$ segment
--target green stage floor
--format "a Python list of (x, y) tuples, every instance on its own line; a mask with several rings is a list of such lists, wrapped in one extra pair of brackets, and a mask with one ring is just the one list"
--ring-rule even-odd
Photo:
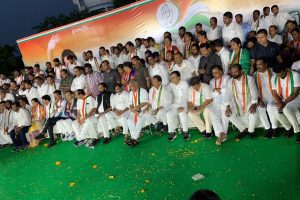
[[(33, 200), (64, 199), (71, 200), (75, 199), (128, 200), (142, 199), (157, 200), (186, 200), (195, 191), (199, 189), (211, 189), (218, 193), (221, 198), (226, 200), (245, 199), (271, 200), (284, 199), (295, 200), (300, 198), (300, 145), (295, 144), (295, 137), (288, 139), (282, 136), (276, 139), (264, 140), (262, 134), (254, 141), (247, 137), (239, 142), (233, 141), (234, 133), (229, 134), (229, 140), (220, 147), (215, 146), (215, 139), (207, 141), (193, 131), (190, 141), (184, 141), (180, 135), (172, 142), (167, 142), (167, 135), (144, 135), (139, 146), (131, 148), (123, 144), (123, 137), (114, 138), (109, 145), (98, 144), (94, 150), (88, 149), (83, 146), (75, 148), (71, 142), (60, 142), (55, 147), (48, 149), (42, 145), (37, 148), (11, 154), (11, 148), (0, 149), (0, 200), (12, 199)], [(191, 177), (198, 173), (204, 174), (205, 178), (195, 182)], [(54, 163), (58, 161), (62, 163), (58, 166)], [(74, 185), (70, 186), (71, 181)]]

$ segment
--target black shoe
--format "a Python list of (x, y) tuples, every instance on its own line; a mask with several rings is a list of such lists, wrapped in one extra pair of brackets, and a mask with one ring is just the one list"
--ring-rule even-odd
[(253, 133), (249, 133), (250, 138), (252, 139), (256, 139), (257, 137), (257, 135), (254, 131)]
[(248, 133), (249, 132), (243, 131), (245, 132), (241, 132), (237, 135), (236, 139), (239, 140), (245, 137)]
[(168, 132), (168, 125), (164, 125), (163, 130), (164, 132)]
[(270, 129), (268, 129), (264, 131), (264, 139), (270, 139), (272, 136), (272, 130)]
[(274, 129), (272, 131), (272, 138), (276, 138), (280, 136), (280, 134), (278, 128)]
[(45, 137), (44, 133), (40, 133), (39, 135), (34, 138), (38, 140), (45, 139)]
[(74, 146), (77, 147), (78, 147), (84, 144), (86, 142), (84, 140), (78, 141), (77, 140), (74, 142)]
[(110, 136), (109, 138), (104, 138), (103, 144), (108, 144), (111, 140)]
[(189, 140), (190, 138), (190, 134), (188, 132), (184, 132), (183, 135), (183, 139), (185, 140)]
[(206, 131), (202, 131), (204, 132), (200, 132), (200, 136), (201, 134), (204, 138), (206, 135)]
[(212, 133), (205, 133), (205, 138), (207, 139), (211, 139), (212, 137)]
[(14, 148), (10, 151), (13, 152), (17, 152), (21, 149), (18, 147), (16, 148)]
[(292, 127), (290, 130), (286, 131), (287, 132), (283, 135), (289, 138), (291, 138), (294, 134)]
[(48, 148), (50, 148), (54, 146), (55, 144), (56, 146), (56, 142), (51, 142), (48, 144)]
[(164, 127), (163, 123), (161, 122), (160, 121), (157, 125), (156, 130), (158, 132), (160, 132)]
[(177, 137), (175, 133), (170, 133), (169, 136), (168, 140), (171, 141), (175, 141), (173, 140)]
[(300, 133), (298, 132), (296, 136), (296, 143), (299, 144), (300, 144)]

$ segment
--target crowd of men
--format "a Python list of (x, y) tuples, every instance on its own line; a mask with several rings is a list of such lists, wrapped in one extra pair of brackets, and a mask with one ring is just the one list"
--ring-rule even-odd
[(142, 130), (146, 127), (158, 132), (168, 132), (168, 141), (173, 141), (179, 131), (185, 141), (190, 138), (189, 127), (196, 127), (203, 136), (208, 139), (216, 137), (216, 144), (220, 145), (226, 141), (229, 123), (233, 124), (239, 131), (236, 137), (237, 141), (249, 135), (253, 139), (257, 137), (255, 129), (259, 126), (264, 128), (264, 139), (280, 137), (280, 128), (285, 129), (284, 135), (288, 137), (296, 136), (296, 142), (300, 143), (299, 117), (300, 99), (299, 93), (300, 83), (299, 73), (300, 69), (300, 41), (299, 28), (295, 18), (288, 13), (279, 11), (277, 4), (270, 7), (265, 7), (261, 16), (259, 9), (254, 11), (251, 21), (244, 23), (242, 14), (233, 15), (230, 11), (223, 14), (224, 26), (220, 27), (215, 17), (211, 17), (209, 30), (204, 31), (201, 23), (196, 24), (194, 33), (186, 31), (185, 27), (180, 27), (175, 41), (170, 32), (164, 32), (162, 45), (157, 43), (152, 37), (135, 39), (135, 45), (129, 41), (124, 45), (120, 43), (107, 49), (103, 47), (99, 47), (99, 56), (95, 56), (91, 50), (82, 53), (82, 58), (72, 54), (60, 59), (56, 58), (51, 62), (46, 62), (46, 70), (42, 71), (39, 64), (25, 67), (24, 72), (16, 71), (10, 79), (1, 73), (0, 78), (0, 146), (14, 145), (13, 151), (21, 151), (29, 147), (36, 147), (40, 140), (48, 136), (50, 140), (48, 147), (54, 146), (58, 137), (57, 133), (61, 134), (62, 140), (74, 140), (74, 146), (84, 145), (92, 149), (103, 136), (103, 143), (107, 145), (115, 134), (123, 133), (125, 145), (133, 146), (138, 145)]

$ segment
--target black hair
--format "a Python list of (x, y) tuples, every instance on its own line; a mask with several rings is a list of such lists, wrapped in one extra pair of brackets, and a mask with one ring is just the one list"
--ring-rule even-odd
[(218, 69), (222, 71), (223, 73), (223, 69), (222, 66), (218, 65), (213, 65), (211, 69), (211, 70), (216, 69)]
[(49, 95), (45, 95), (43, 96), (42, 97), (43, 100), (51, 101), (51, 97)]
[(92, 68), (92, 65), (89, 63), (85, 63), (84, 66), (84, 68)]
[(210, 47), (211, 46), (207, 43), (204, 43), (200, 45), (200, 49), (204, 48), (209, 49)]
[(162, 82), (162, 80), (161, 76), (157, 75), (156, 75), (152, 77), (154, 78), (152, 79), (155, 79), (159, 81), (160, 82)]
[(40, 69), (40, 65), (38, 64), (34, 64), (34, 67)]
[(128, 41), (125, 45), (125, 46), (128, 45), (130, 47), (134, 47), (133, 43), (130, 41)]
[(239, 17), (243, 18), (243, 15), (241, 14), (236, 14), (235, 17)]
[(189, 82), (191, 86), (195, 86), (195, 85), (200, 83), (200, 79), (197, 77), (192, 77)]
[(221, 39), (217, 39), (213, 41), (213, 45), (216, 47), (224, 47), (223, 41)]
[(267, 36), (268, 34), (267, 30), (265, 29), (262, 29), (258, 30), (256, 34), (258, 35), (259, 34), (263, 34)]
[(174, 71), (173, 72), (172, 71), (170, 75), (171, 77), (174, 73), (177, 77), (181, 77), (181, 76), (179, 71)]
[(230, 66), (231, 70), (233, 68), (239, 68), (237, 69), (242, 70), (242, 66), (239, 64), (234, 64)]
[(279, 9), (278, 5), (273, 5), (271, 8), (272, 11), (274, 9), (272, 8), (276, 8)]
[(85, 91), (82, 89), (78, 89), (77, 92), (78, 95), (85, 95)]
[(60, 62), (59, 58), (55, 58), (54, 60), (53, 58), (53, 62)]
[(231, 39), (230, 43), (233, 42), (239, 45), (241, 45), (241, 41), (240, 38), (236, 37), (235, 37)]
[(55, 90), (53, 93), (61, 96), (62, 94), (63, 93), (59, 90)]
[(107, 84), (103, 82), (101, 83), (99, 83), (98, 86), (102, 85), (106, 90), (107, 88)]
[(183, 26), (182, 25), (179, 29), (179, 30), (183, 30), (186, 31), (186, 28)]
[(198, 23), (194, 26), (198, 26), (202, 27), (202, 24), (200, 23)]
[(233, 16), (231, 12), (228, 11), (224, 13), (223, 16), (231, 19), (233, 18)]
[(217, 24), (217, 18), (215, 17), (211, 17), (210, 20), (214, 20)]

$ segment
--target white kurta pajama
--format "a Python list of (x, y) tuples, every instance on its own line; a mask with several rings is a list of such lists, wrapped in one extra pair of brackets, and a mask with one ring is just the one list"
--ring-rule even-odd
[(156, 75), (159, 75), (162, 79), (162, 85), (166, 86), (167, 85), (169, 84), (169, 75), (167, 70), (164, 65), (156, 63), (154, 66), (150, 65), (148, 69), (150, 77), (152, 78)]
[[(173, 103), (167, 113), (168, 132), (170, 133), (174, 133), (176, 128), (178, 128), (178, 117), (180, 123), (183, 130), (183, 132), (188, 132), (188, 120), (187, 111), (188, 111), (187, 107), (188, 89), (189, 87), (186, 81), (181, 80), (178, 85), (173, 84), (175, 83), (170, 83), (170, 88), (173, 95), (173, 99), (174, 99)], [(183, 107), (185, 111), (179, 112), (178, 110), (179, 107)]]
[(188, 82), (192, 77), (193, 72), (195, 72), (195, 69), (192, 64), (189, 60), (184, 59), (181, 64), (182, 65), (176, 64), (174, 64), (172, 71), (179, 71), (181, 76), (181, 80), (183, 81), (187, 81)]
[[(129, 116), (130, 113), (129, 110), (125, 112), (120, 116), (118, 116), (112, 111), (106, 113), (106, 117), (111, 127), (111, 128), (115, 128), (118, 126), (118, 122), (122, 125), (123, 129), (123, 134), (128, 134), (128, 125), (127, 120)], [(111, 105), (112, 109), (116, 109), (121, 111), (127, 109), (125, 108), (129, 108), (129, 93), (125, 91), (121, 92), (123, 93), (118, 93), (112, 96), (111, 101)]]
[(269, 69), (262, 73), (258, 72), (253, 76), (256, 78), (256, 82), (258, 87), (258, 94), (261, 100), (264, 102), (265, 106), (264, 108), (260, 107), (257, 108), (258, 114), (259, 114), (259, 118), (262, 123), (262, 124), (266, 130), (270, 128), (270, 124), (267, 116), (266, 114), (267, 112), (272, 126), (272, 130), (278, 128), (278, 121), (275, 116), (276, 108), (275, 110), (274, 103), (274, 99), (272, 93), (272, 87), (271, 80), (273, 75), (274, 77), (274, 73), (272, 73)]
[(98, 122), (94, 115), (91, 115), (89, 118), (84, 118), (86, 117), (86, 116), (91, 110), (95, 108), (95, 99), (91, 96), (89, 96), (83, 99), (78, 99), (77, 102), (77, 112), (79, 112), (81, 117), (86, 119), (85, 120), (85, 122), (81, 125), (79, 124), (77, 120), (73, 121), (72, 122), (72, 127), (75, 133), (75, 136), (78, 141), (80, 141), (86, 139), (97, 139), (98, 137), (96, 129), (96, 123)]
[(0, 145), (11, 144), (12, 142), (12, 141), (9, 134), (8, 135), (8, 131), (5, 131), (8, 129), (12, 130), (13, 125), (11, 123), (11, 127), (9, 129), (8, 125), (8, 119), (12, 120), (13, 123), (13, 114), (14, 114), (12, 110), (9, 111), (5, 109), (3, 113), (0, 113)]
[[(188, 102), (192, 102), (193, 107), (200, 107), (207, 100), (213, 99), (212, 98), (212, 92), (210, 86), (204, 83), (200, 83), (200, 87), (199, 91), (196, 90), (191, 87), (188, 90)], [(206, 133), (211, 133), (212, 131), (212, 123), (210, 117), (210, 113), (209, 109), (210, 105), (208, 105), (203, 111), (195, 112), (188, 112), (188, 116), (194, 123), (200, 132), (202, 132), (206, 131)]]
[[(128, 125), (131, 136), (132, 139), (136, 140), (139, 138), (141, 130), (145, 124), (145, 120), (146, 120), (144, 112), (143, 114), (143, 109), (141, 109), (141, 112), (137, 115), (134, 113), (130, 112), (130, 114), (128, 120)], [(131, 91), (129, 95), (129, 104), (134, 106), (135, 107), (141, 104), (142, 103), (148, 102), (148, 94), (146, 90), (142, 88), (139, 88), (138, 91), (134, 92)]]
[[(281, 115), (278, 111), (279, 110), (274, 111), (274, 113), (279, 122), (283, 125), (286, 130), (290, 130), (292, 126), (294, 130), (294, 133), (299, 133), (300, 131), (299, 127), (299, 123), (296, 116), (299, 114), (300, 102), (300, 95), (298, 95), (294, 100), (286, 104)], [(285, 78), (283, 79), (280, 78), (275, 75), (272, 78), (272, 89), (277, 91), (278, 95), (282, 98), (283, 101), (293, 94), (296, 87), (300, 87), (300, 80), (299, 73), (298, 73), (294, 71), (288, 71), (288, 72)], [(278, 109), (275, 107), (274, 105), (275, 109)]]
[[(258, 94), (256, 85), (254, 80), (251, 76), (243, 75), (239, 80), (231, 78), (228, 82), (227, 87), (226, 100), (225, 105), (231, 106), (232, 115), (228, 119), (240, 130), (238, 131), (243, 132), (248, 127), (248, 132), (252, 133), (254, 132), (256, 123), (258, 119), (258, 115), (256, 111), (253, 115), (248, 111), (252, 104), (258, 103)], [(242, 120), (245, 116), (248, 120)], [(230, 103), (233, 102), (233, 105)]]
[[(148, 112), (146, 117), (148, 122), (153, 123), (151, 124), (156, 124), (157, 122), (161, 122), (165, 125), (167, 125), (167, 114), (168, 110), (172, 103), (172, 97), (173, 97), (170, 91), (165, 87), (161, 85), (157, 90), (155, 87), (153, 87), (151, 88), (149, 92), (149, 103), (151, 104), (151, 108), (150, 112)], [(156, 115), (152, 115), (152, 111), (153, 111), (160, 107), (164, 107), (161, 109), (160, 108)]]
[[(227, 85), (229, 78), (230, 77), (226, 75), (222, 75), (222, 77), (218, 79), (213, 78), (210, 82), (210, 86), (212, 89), (212, 94), (213, 102), (211, 106), (210, 107), (210, 115), (213, 128), (216, 136), (219, 137), (221, 132), (227, 134), (229, 121), (225, 114), (226, 107), (225, 102)], [(221, 89), (220, 93), (215, 89)]]
[[(95, 107), (100, 115), (101, 116), (97, 117), (98, 123), (98, 131), (103, 133), (104, 134), (104, 138), (109, 138), (109, 127), (108, 123), (107, 116), (111, 115), (113, 115), (109, 112), (110, 113), (103, 113), (106, 111), (104, 109), (103, 102), (104, 94), (100, 97), (102, 97), (101, 103), (102, 104), (98, 105), (98, 99), (96, 99), (95, 103)], [(110, 96), (110, 99), (112, 99), (112, 96)], [(113, 116), (109, 116), (111, 117)], [(111, 100), (110, 101), (111, 103)]]

